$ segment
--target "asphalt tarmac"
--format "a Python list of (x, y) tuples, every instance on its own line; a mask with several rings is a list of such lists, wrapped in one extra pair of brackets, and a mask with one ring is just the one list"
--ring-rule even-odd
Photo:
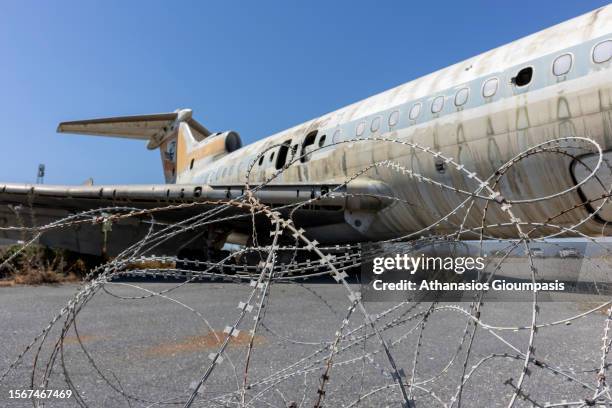
[[(143, 296), (149, 293), (125, 283), (105, 286), (114, 296), (101, 290), (81, 310), (76, 321), (81, 344), (72, 328), (65, 336), (63, 354), (57, 356), (47, 389), (67, 390), (67, 376), (79, 392), (82, 403), (92, 407), (113, 407), (182, 406), (210, 364), (209, 355), (221, 346), (214, 334), (223, 338), (223, 329), (238, 318), (240, 310), (236, 307), (248, 297), (252, 287), (231, 283), (198, 283), (186, 285), (161, 296), (135, 300), (115, 297)], [(328, 347), (346, 314), (349, 304), (345, 287), (334, 283), (283, 284), (272, 284), (269, 300), (249, 358), (247, 401), (254, 407), (314, 406), (329, 351)], [(395, 362), (411, 378), (414, 369), (417, 386), (411, 390), (415, 407), (434, 407), (448, 405), (460, 384), (467, 341), (454, 359), (468, 320), (464, 315), (451, 309), (441, 309), (429, 315), (422, 331), (419, 324), (424, 314), (409, 319), (413, 314), (426, 311), (430, 304), (424, 304), (380, 318), (379, 327), (400, 316), (399, 324), (382, 331)], [(539, 404), (580, 401), (592, 397), (597, 383), (596, 370), (601, 362), (602, 344), (606, 315), (599, 311), (565, 324), (539, 329), (534, 342), (536, 359), (560, 370), (558, 374), (531, 364), (523, 387), (527, 400), (519, 399), (515, 406), (533, 406), (529, 399)], [(341, 349), (367, 331), (359, 329), (364, 316), (356, 309), (344, 331), (358, 329), (350, 339), (342, 342), (326, 383), (324, 404), (329, 407), (348, 406), (371, 407), (400, 406), (401, 395), (388, 372), (389, 364), (375, 336), (346, 349)], [(468, 373), (480, 362), (464, 388), (461, 407), (507, 407), (521, 373), (524, 360), (496, 357), (480, 361), (494, 354), (517, 354), (505, 341), (523, 352), (527, 349), (529, 331), (495, 331), (504, 341), (481, 328), (474, 339), (466, 369)], [(40, 333), (76, 292), (77, 285), (0, 287), (0, 373), (4, 371), (34, 337)], [(252, 312), (240, 324), (241, 333), (231, 341), (224, 359), (203, 386), (194, 407), (238, 406), (250, 339), (249, 330), (253, 325)], [(532, 305), (528, 302), (492, 302), (483, 304), (481, 320), (491, 325), (530, 326)], [(0, 407), (32, 407), (32, 401), (10, 398), (10, 390), (31, 389), (34, 353), (30, 351), (19, 366), (0, 382)], [(568, 301), (541, 303), (538, 323), (552, 322), (582, 313), (607, 299), (573, 295)], [(60, 325), (49, 333), (38, 362), (37, 382), (49, 359), (49, 349), (59, 338)], [(44, 407), (79, 407), (75, 396), (67, 399), (48, 398)], [(149, 291), (160, 291), (175, 287), (176, 283), (133, 283)], [(380, 313), (393, 305), (385, 303), (366, 303), (369, 312)], [(271, 381), (280, 373), (291, 374), (276, 381)], [(416, 344), (421, 343), (414, 367)], [(300, 360), (318, 351), (314, 359)], [(468, 303), (457, 305), (467, 309)]]

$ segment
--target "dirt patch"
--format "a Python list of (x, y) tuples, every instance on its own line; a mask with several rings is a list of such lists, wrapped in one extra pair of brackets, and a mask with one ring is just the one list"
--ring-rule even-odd
[[(204, 350), (215, 349), (221, 346), (227, 334), (221, 331), (210, 332), (204, 335), (188, 336), (175, 342), (169, 343), (162, 343), (146, 349), (145, 354), (149, 356), (173, 356), (179, 353), (195, 352)], [(233, 337), (229, 343), (228, 347), (232, 348), (241, 346), (245, 347), (249, 344), (251, 335), (246, 331), (241, 331), (237, 337)], [(254, 346), (265, 344), (265, 337), (256, 335), (253, 341)]]
[[(94, 341), (101, 340), (105, 338), (104, 336), (90, 335), (80, 335), (79, 337), (82, 343), (86, 343)], [(66, 336), (63, 341), (64, 345), (78, 345), (79, 343), (79, 339), (75, 336)]]

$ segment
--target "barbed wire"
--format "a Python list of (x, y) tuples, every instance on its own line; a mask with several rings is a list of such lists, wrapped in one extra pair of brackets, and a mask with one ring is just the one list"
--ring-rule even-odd
[[(611, 340), (612, 298), (599, 298), (598, 304), (572, 316), (548, 320), (541, 316), (542, 301), (538, 289), (532, 289), (526, 324), (497, 323), (486, 313), (500, 304), (489, 300), (486, 289), (475, 294), (469, 302), (451, 304), (440, 299), (371, 303), (364, 300), (358, 280), (350, 275), (382, 253), (415, 253), (439, 244), (458, 244), (467, 239), (476, 241), (479, 255), (485, 255), (485, 242), (493, 240), (506, 245), (499, 256), (487, 259), (488, 273), (477, 277), (480, 282), (492, 282), (522, 248), (529, 273), (528, 281), (535, 284), (543, 278), (536, 265), (535, 246), (544, 243), (562, 249), (557, 237), (574, 236), (596, 246), (605, 254), (603, 266), (586, 257), (582, 260), (607, 275), (609, 248), (580, 228), (597, 217), (609, 204), (612, 188), (608, 182), (612, 169), (599, 144), (589, 138), (565, 137), (536, 144), (510, 159), (491, 174), (482, 176), (454, 158), (417, 143), (386, 137), (371, 137), (340, 141), (308, 151), (309, 156), (345, 143), (373, 143), (394, 145), (410, 153), (429, 156), (463, 181), (451, 184), (451, 177), (430, 178), (399, 157), (376, 161), (354, 172), (328, 191), (296, 203), (272, 207), (258, 199), (256, 192), (267, 187), (302, 159), (293, 149), (286, 164), (262, 183), (252, 184), (256, 164), (274, 145), (254, 159), (246, 169), (243, 194), (236, 198), (170, 204), (148, 209), (126, 206), (111, 206), (80, 212), (43, 225), (34, 225), (36, 209), (30, 204), (31, 222), (0, 227), (2, 231), (29, 235), (23, 246), (0, 264), (0, 269), (11, 267), (11, 261), (46, 234), (87, 225), (108, 226), (129, 219), (146, 220), (150, 225), (144, 236), (106, 262), (90, 270), (67, 303), (0, 373), (0, 387), (20, 380), (25, 368), (29, 373), (28, 388), (48, 388), (61, 377), (74, 396), (69, 402), (81, 407), (99, 406), (85, 395), (82, 373), (74, 373), (69, 364), (76, 354), (66, 352), (67, 339), (72, 332), (92, 374), (101, 381), (104, 391), (130, 407), (184, 406), (282, 407), (431, 406), (453, 407), (470, 406), (611, 406), (612, 400), (607, 378)], [(186, 374), (184, 392), (169, 394), (158, 400), (106, 366), (107, 354), (92, 351), (77, 327), (78, 318), (95, 298), (105, 295), (117, 302), (144, 302), (148, 299), (160, 299), (176, 305), (195, 318), (214, 339), (207, 362)], [(298, 213), (323, 200), (338, 197), (354, 200), (373, 196), (407, 212), (418, 211), (436, 220), (394, 237), (373, 242), (320, 245), (298, 222)], [(533, 197), (503, 196), (502, 184), (527, 160), (543, 160), (549, 154), (583, 167), (587, 176), (552, 193)], [(183, 240), (190, 234), (200, 240), (211, 230), (238, 220), (251, 226), (250, 244), (232, 252), (202, 259), (156, 253), (166, 243)], [(536, 342), (546, 331), (559, 330), (584, 319), (601, 320), (599, 349), (592, 351), (598, 362), (585, 363), (577, 353), (566, 354), (562, 363), (536, 350)], [(203, 310), (178, 298), (181, 290), (194, 282), (217, 280), (230, 283), (246, 295), (222, 316), (225, 326), (220, 329)], [(382, 169), (410, 183), (455, 196), (440, 207), (416, 197), (408, 199), (402, 195), (347, 192), (352, 182)], [(268, 312), (275, 304), (275, 288), (286, 286), (313, 299), (316, 306), (295, 316)], [(293, 333), (287, 319), (299, 319), (307, 326), (322, 325), (318, 339)], [(557, 204), (540, 220), (522, 219), (520, 215), (554, 200)], [(168, 287), (158, 290), (126, 278), (172, 278)], [(494, 365), (497, 388), (479, 389), (477, 383)], [(189, 209), (195, 214), (173, 222), (161, 221), (165, 212)], [(428, 342), (434, 329), (449, 334), (432, 341), (448, 344), (447, 350), (430, 350)], [(601, 195), (587, 198), (576, 193), (588, 183), (595, 183)], [(261, 337), (286, 350), (281, 357), (260, 342)], [(312, 282), (329, 276), (334, 295)], [(541, 384), (558, 377), (568, 384), (552, 389)], [(265, 370), (266, 359), (272, 354), (283, 366)], [(31, 399), (34, 407), (54, 406), (55, 400)], [(589, 154), (598, 158), (590, 167), (583, 158)], [(596, 336), (594, 326), (587, 336)], [(483, 344), (483, 336), (494, 343)]]

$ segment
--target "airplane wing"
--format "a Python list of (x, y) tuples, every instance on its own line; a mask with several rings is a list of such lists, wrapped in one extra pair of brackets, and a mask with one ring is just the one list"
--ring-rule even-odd
[[(224, 204), (230, 200), (240, 198), (244, 193), (244, 186), (218, 186), (191, 184), (117, 185), (81, 186), (27, 184), (0, 184), (0, 238), (23, 239), (24, 232), (6, 227), (35, 225), (39, 227), (81, 212), (105, 208), (109, 211), (119, 208), (156, 209), (152, 214), (157, 224), (172, 223)], [(297, 216), (302, 224), (312, 227), (319, 225), (330, 225), (344, 222), (344, 209), (375, 211), (385, 205), (373, 195), (369, 197), (349, 198), (344, 194), (347, 190), (356, 191), (361, 187), (338, 186), (317, 184), (304, 185), (270, 185), (257, 190), (254, 194), (263, 203), (275, 209), (299, 204), (314, 198), (313, 202), (303, 208)], [(75, 229), (48, 230), (41, 238), (41, 242), (50, 246), (57, 246), (85, 253), (99, 254), (102, 246), (100, 226), (89, 223), (78, 223)], [(151, 228), (150, 215), (146, 213), (138, 217), (123, 220), (112, 226), (117, 252), (129, 242), (134, 242)], [(245, 217), (239, 217), (223, 223), (222, 228), (234, 230), (250, 227), (248, 212), (244, 211)], [(223, 214), (228, 216), (241, 212), (238, 208), (228, 207)], [(325, 196), (332, 189), (337, 189), (332, 196)], [(373, 186), (368, 182), (366, 189), (371, 190)], [(191, 205), (180, 204), (200, 203)], [(109, 252), (116, 252), (111, 248)]]
[[(136, 185), (56, 185), (0, 183), (0, 204), (31, 206), (35, 208), (49, 208), (65, 210), (72, 212), (83, 211), (97, 208), (117, 206), (145, 208), (152, 208), (184, 203), (209, 203), (209, 206), (219, 205), (240, 197), (244, 194), (244, 186), (213, 186), (201, 184), (158, 184)], [(314, 185), (271, 185), (261, 189), (256, 189), (254, 194), (262, 203), (275, 207), (300, 203), (313, 198), (320, 198), (334, 186)], [(338, 195), (333, 197), (321, 199), (318, 205), (333, 206), (337, 209), (344, 209), (346, 200)], [(344, 192), (344, 188), (338, 192)]]

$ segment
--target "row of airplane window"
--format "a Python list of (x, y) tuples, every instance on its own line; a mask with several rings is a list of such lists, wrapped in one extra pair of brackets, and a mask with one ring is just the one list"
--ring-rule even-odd
[[(559, 77), (566, 75), (571, 71), (573, 64), (573, 55), (570, 53), (565, 53), (555, 58), (552, 64), (552, 72), (554, 76)], [(592, 57), (593, 62), (597, 64), (601, 64), (609, 61), (612, 57), (612, 40), (606, 40), (599, 43), (593, 48)], [(513, 84), (519, 88), (528, 85), (531, 81), (533, 74), (533, 67), (527, 67), (520, 70), (513, 79)], [(486, 99), (491, 98), (497, 93), (499, 86), (499, 79), (495, 77), (484, 80), (482, 88), (482, 96)], [(460, 88), (455, 94), (454, 99), (454, 105), (459, 108), (468, 102), (470, 91), (468, 87)], [(431, 113), (436, 114), (442, 111), (444, 106), (445, 96), (441, 95), (433, 99), (430, 107)], [(418, 102), (413, 105), (409, 111), (408, 116), (410, 120), (414, 120), (418, 119), (422, 112), (423, 102)], [(388, 119), (388, 123), (391, 128), (399, 122), (399, 111), (395, 110), (390, 115)], [(380, 127), (380, 117), (378, 116), (372, 119), (370, 130), (375, 133)], [(362, 136), (366, 128), (366, 123), (365, 121), (358, 124), (356, 130), (356, 136)], [(337, 136), (340, 136), (340, 131), (337, 131)], [(338, 137), (334, 137), (334, 141), (337, 141)]]
[[(556, 57), (552, 64), (552, 74), (557, 77), (567, 75), (573, 67), (573, 54), (565, 53)], [(596, 64), (602, 64), (612, 59), (612, 40), (606, 40), (597, 44), (592, 50), (592, 61)], [(526, 86), (531, 82), (533, 75), (533, 67), (525, 67), (519, 71), (512, 81), (513, 85), (520, 88)], [(496, 76), (483, 81), (481, 93), (483, 98), (490, 99), (497, 93), (499, 86), (499, 80)], [(315, 143), (317, 132), (313, 131), (306, 136), (302, 148), (302, 162), (309, 161), (309, 151)], [(284, 164), (289, 148), (297, 153), (298, 145), (291, 146), (290, 140), (281, 146), (275, 168), (280, 169)], [(470, 90), (467, 86), (455, 91), (454, 102), (455, 107), (461, 107), (468, 102)], [(439, 95), (432, 100), (430, 109), (432, 114), (440, 113), (444, 107), (445, 95)], [(423, 106), (422, 102), (417, 102), (410, 109), (408, 114), (409, 120), (416, 120), (421, 114)], [(395, 110), (389, 114), (388, 123), (391, 129), (399, 123), (399, 111)], [(373, 134), (381, 128), (381, 116), (375, 116), (370, 123), (370, 129)], [(216, 179), (218, 175), (222, 178), (236, 171), (236, 166), (232, 166), (228, 172), (227, 168), (209, 175)], [(356, 126), (356, 137), (362, 136), (366, 129), (366, 122), (362, 121)], [(336, 142), (340, 140), (342, 131), (338, 129), (334, 134), (332, 141)], [(317, 145), (322, 148), (325, 143), (325, 135), (320, 135)], [(274, 162), (275, 151), (272, 151), (269, 157), (269, 162)], [(264, 160), (263, 154), (257, 164), (262, 167)], [(239, 171), (246, 170), (246, 165), (241, 162)]]

